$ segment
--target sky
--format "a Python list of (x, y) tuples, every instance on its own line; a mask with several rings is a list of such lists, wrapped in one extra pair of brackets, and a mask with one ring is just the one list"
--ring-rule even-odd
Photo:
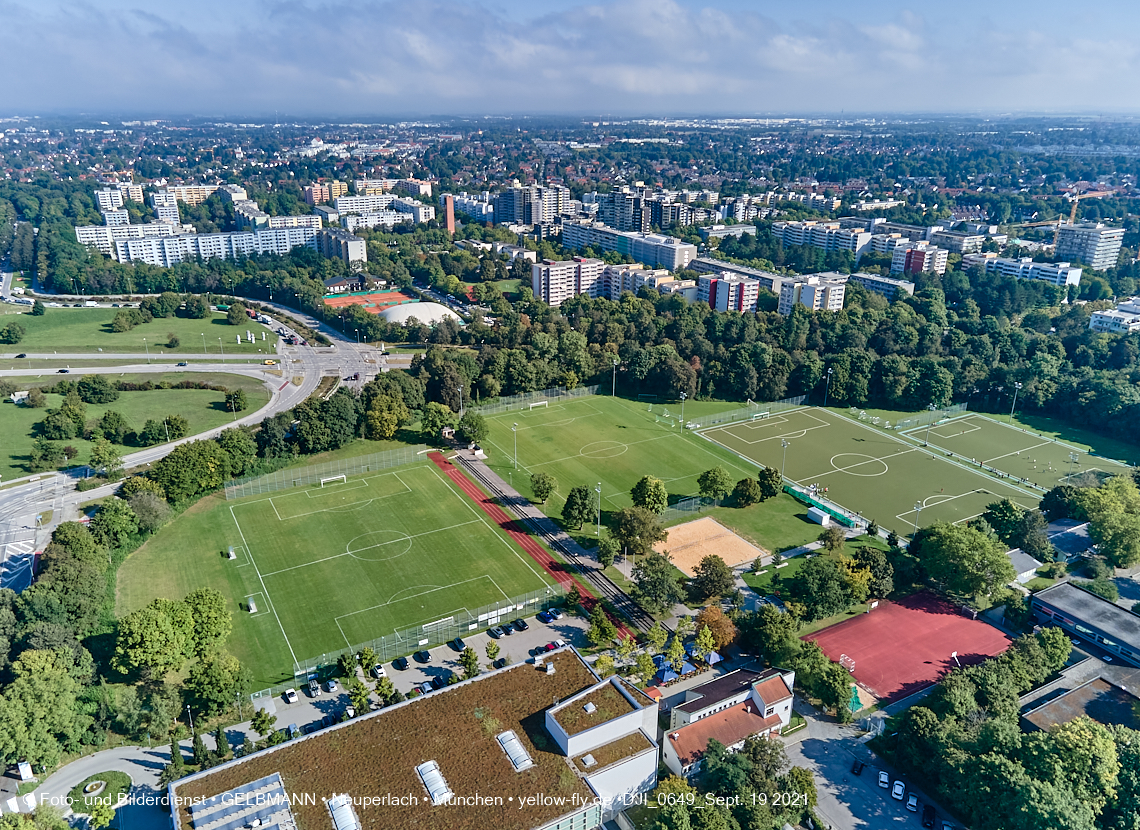
[(715, 115), (928, 112), (977, 113), (1132, 113), (1140, 111), (1140, 4), (1126, 0), (1006, 0), (907, 3), (888, 0), (471, 0), (0, 0), (0, 114), (109, 113), (135, 117), (176, 115), (308, 117), (555, 114), (600, 116)]

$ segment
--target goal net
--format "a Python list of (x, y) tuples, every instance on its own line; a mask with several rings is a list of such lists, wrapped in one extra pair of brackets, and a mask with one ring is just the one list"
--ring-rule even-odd
[(549, 401), (547, 400), (541, 400), (543, 401), (534, 402), (529, 404), (529, 410), (541, 407), (548, 407)]
[(323, 489), (327, 484), (342, 483), (346, 483), (346, 474), (333, 475), (335, 476), (324, 477), (320, 479), (320, 485)]
[(842, 653), (838, 662), (844, 668), (850, 673), (853, 673), (855, 668), (855, 660), (847, 655)]

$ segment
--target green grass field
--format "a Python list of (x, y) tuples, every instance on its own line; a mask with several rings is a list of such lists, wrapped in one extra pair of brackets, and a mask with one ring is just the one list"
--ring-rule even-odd
[[(163, 356), (190, 353), (218, 355), (222, 350), (226, 354), (271, 354), (275, 352), (277, 334), (251, 319), (239, 326), (228, 326), (225, 314), (215, 313), (206, 319), (159, 318), (126, 332), (111, 332), (111, 323), (119, 309), (109, 308), (48, 308), (44, 315), (37, 317), (25, 313), (18, 321), (27, 331), (19, 344), (1, 347), (5, 353), (132, 353), (145, 354), (148, 349), (155, 360)], [(245, 342), (247, 330), (253, 333), (256, 342), (238, 344), (235, 339), (239, 333)], [(180, 345), (172, 349), (165, 346), (172, 333), (180, 339)]]
[(1030, 491), (947, 460), (944, 453), (932, 453), (896, 437), (829, 411), (812, 408), (774, 414), (770, 418), (708, 429), (702, 435), (759, 464), (783, 469), (785, 476), (803, 486), (814, 484), (827, 489), (826, 497), (902, 535), (911, 532), (916, 522), (921, 526), (940, 520), (960, 522), (983, 513), (987, 504), (1003, 497), (1029, 508), (1036, 505), (1040, 498)]
[(1047, 489), (1070, 480), (1070, 476), (1079, 476), (1089, 472), (1104, 476), (1127, 472), (1128, 466), (1109, 459), (1090, 456), (1084, 447), (1059, 442), (1052, 437), (1000, 422), (984, 415), (972, 414), (942, 424), (919, 428), (903, 433), (911, 438), (962, 457), (975, 460)]
[[(346, 483), (302, 487), (227, 502), (217, 495), (204, 500), (158, 533), (124, 563), (119, 572), (117, 614), (124, 615), (158, 597), (180, 597), (197, 587), (214, 587), (226, 594), (235, 617), (229, 649), (252, 670), (260, 686), (291, 680), (294, 662), (342, 652), (350, 646), (410, 627), (437, 622), (464, 608), (469, 610), (546, 587), (552, 581), (428, 461), (387, 471), (349, 477)], [(229, 546), (236, 547), (237, 561), (227, 559)], [(408, 640), (406, 653), (416, 650), (417, 640)], [(243, 610), (252, 597), (257, 613)]]
[[(193, 389), (158, 389), (149, 391), (121, 392), (117, 400), (108, 404), (88, 404), (86, 411), (87, 420), (95, 420), (111, 409), (123, 415), (132, 429), (140, 430), (148, 419), (161, 419), (170, 414), (180, 414), (190, 422), (189, 434), (196, 434), (232, 421), (235, 416), (224, 409), (225, 392)], [(0, 475), (5, 479), (28, 474), (28, 457), (34, 441), (34, 425), (45, 418), (48, 408), (58, 407), (63, 399), (61, 395), (48, 394), (46, 407), (38, 409), (15, 405), (8, 401), (0, 404), (0, 435), (4, 436), (0, 457)], [(208, 373), (188, 375), (173, 372), (162, 374), (111, 376), (113, 380), (175, 382), (186, 379), (222, 384), (232, 389), (245, 389), (249, 403), (245, 415), (263, 406), (269, 399), (268, 390), (256, 379), (238, 375)], [(58, 443), (74, 446), (79, 454), (68, 466), (85, 464), (89, 457), (92, 443), (80, 437)], [(54, 384), (60, 377), (54, 374), (43, 377), (43, 383)], [(138, 447), (119, 446), (122, 454), (138, 451)], [(71, 375), (69, 379), (76, 380), (82, 375)], [(31, 379), (17, 378), (17, 382)]]
[[(567, 493), (573, 486), (602, 484), (602, 524), (612, 512), (631, 505), (630, 489), (643, 475), (653, 475), (665, 481), (672, 502), (698, 495), (697, 476), (718, 464), (728, 471), (733, 480), (756, 475), (756, 468), (720, 447), (660, 420), (664, 409), (679, 416), (680, 405), (650, 405), (608, 396), (592, 396), (565, 400), (530, 410), (488, 416), (489, 438), (485, 445), (490, 466), (524, 495), (533, 497), (529, 481), (531, 473), (545, 471), (556, 477), (559, 487), (544, 507), (546, 514), (558, 519)], [(748, 508), (718, 507), (679, 516), (671, 511), (665, 518), (668, 526), (710, 515), (759, 546), (772, 551), (794, 547), (817, 538), (819, 527), (807, 521), (806, 508), (789, 496), (782, 496)], [(697, 402), (686, 406), (685, 418), (738, 408), (739, 403)], [(514, 472), (514, 437), (511, 426), (517, 423), (518, 472)]]

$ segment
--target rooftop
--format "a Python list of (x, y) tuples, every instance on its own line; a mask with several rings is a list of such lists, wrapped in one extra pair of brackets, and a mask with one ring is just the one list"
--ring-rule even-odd
[[(175, 794), (181, 798), (210, 798), (278, 772), (287, 794), (316, 793), (316, 804), (295, 802), (292, 809), (298, 825), (306, 830), (324, 830), (330, 826), (329, 810), (320, 799), (335, 792), (367, 797), (387, 793), (418, 797), (418, 807), (374, 803), (359, 816), (367, 830), (483, 830), (489, 826), (504, 830), (528, 830), (551, 822), (577, 808), (553, 804), (518, 804), (517, 795), (538, 793), (590, 800), (594, 795), (567, 758), (559, 754), (545, 727), (545, 709), (593, 686), (598, 680), (572, 648), (551, 654), (545, 662), (556, 665), (553, 675), (527, 662), (405, 702), (203, 772), (174, 783)], [(434, 760), (443, 779), (454, 795), (450, 802), (463, 808), (432, 807), (417, 767)], [(518, 772), (496, 737), (511, 730), (535, 764)], [(175, 819), (184, 830), (191, 827), (187, 803), (182, 801)], [(502, 805), (478, 803), (474, 797), (502, 797)]]
[[(655, 747), (641, 731), (637, 731), (609, 743), (596, 748), (574, 759), (577, 768), (583, 773), (595, 773), (613, 764), (639, 754), (644, 751), (653, 749)], [(585, 758), (592, 758), (594, 763), (586, 764)]]
[(1029, 725), (1043, 731), (1081, 716), (1086, 716), (1104, 725), (1117, 724), (1136, 729), (1140, 724), (1136, 708), (1140, 701), (1135, 693), (1140, 691), (1140, 671), (1131, 670), (1131, 681), (1127, 687), (1115, 684), (1102, 677), (1097, 677), (1076, 688), (1066, 691), (1025, 713), (1022, 718)]
[(736, 669), (690, 689), (688, 695), (697, 696), (674, 707), (674, 710), (689, 713), (699, 711), (714, 705), (719, 701), (730, 698), (748, 689), (756, 682), (778, 672), (774, 669), (767, 669), (761, 672), (745, 669)]
[(732, 746), (750, 737), (780, 726), (782, 720), (776, 715), (765, 718), (752, 701), (745, 702), (708, 716), (687, 725), (666, 733), (665, 741), (671, 743), (682, 766), (688, 766), (701, 758), (706, 750), (710, 739), (714, 739), (726, 746)]
[(1035, 570), (1041, 567), (1042, 563), (1032, 556), (1026, 553), (1021, 548), (1015, 548), (1007, 553), (1016, 574), (1020, 574)]
[(1136, 652), (1140, 652), (1140, 617), (1109, 601), (1067, 582), (1057, 584), (1038, 592), (1032, 596), (1032, 602), (1048, 605), (1079, 621), (1096, 628), (1105, 635)]
[(623, 694), (611, 682), (599, 686), (588, 694), (581, 697), (556, 710), (554, 716), (556, 721), (568, 735), (572, 736), (635, 710)]

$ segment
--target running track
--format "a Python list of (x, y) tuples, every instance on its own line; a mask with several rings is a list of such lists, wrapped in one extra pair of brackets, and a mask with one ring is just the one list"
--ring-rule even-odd
[[(450, 480), (466, 494), (476, 505), (565, 589), (569, 589), (571, 585), (576, 585), (582, 598), (582, 604), (589, 612), (598, 600), (591, 591), (569, 575), (564, 565), (558, 562), (530, 535), (521, 529), (494, 500), (487, 496), (459, 469), (438, 452), (431, 452), (428, 456)], [(617, 627), (621, 637), (632, 636), (632, 632), (619, 620), (607, 614)]]

